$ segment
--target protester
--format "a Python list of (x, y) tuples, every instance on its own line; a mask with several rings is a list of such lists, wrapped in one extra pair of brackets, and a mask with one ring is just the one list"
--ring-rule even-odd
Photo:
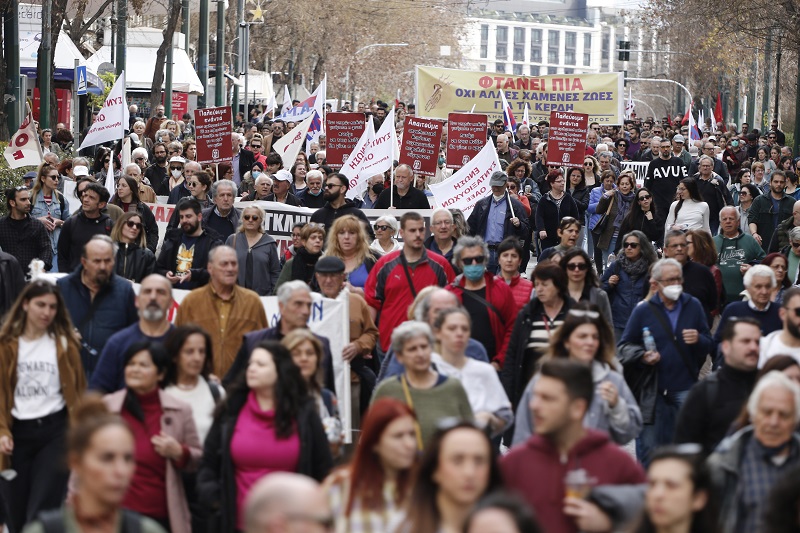
[(308, 395), (305, 383), (288, 350), (275, 341), (265, 341), (257, 344), (248, 358), (246, 371), (237, 375), (236, 383), (229, 389), (226, 399), (216, 414), (204, 447), (203, 460), (198, 476), (198, 490), (201, 503), (221, 510), (218, 531), (229, 533), (242, 530), (244, 525), (242, 511), (248, 494), (259, 479), (274, 472), (297, 472), (321, 481), (329, 472), (332, 461), (325, 433), (314, 403)]
[(6, 204), (9, 214), (0, 219), (0, 248), (16, 258), (23, 270), (27, 272), (31, 262), (35, 259), (43, 260), (45, 270), (51, 270), (53, 253), (50, 236), (44, 223), (32, 216), (31, 192), (24, 186), (19, 186), (6, 189)]
[(138, 183), (132, 178), (125, 176), (121, 176), (117, 183), (116, 189), (116, 193), (111, 199), (109, 203), (117, 206), (121, 208), (123, 212), (133, 212), (138, 213), (143, 224), (142, 230), (145, 234), (148, 248), (155, 254), (159, 239), (158, 228), (155, 218), (151, 209), (140, 200), (138, 190)]
[(708, 268), (711, 273), (714, 280), (714, 286), (716, 290), (716, 300), (718, 304), (717, 308), (712, 308), (711, 313), (715, 318), (719, 313), (719, 304), (725, 302), (725, 291), (729, 289), (723, 285), (723, 279), (721, 271), (717, 264), (720, 255), (717, 250), (713, 239), (710, 233), (704, 230), (698, 229), (694, 229), (685, 231), (687, 247), (687, 254), (691, 262), (698, 265), (702, 265)]
[[(337, 173), (332, 173), (325, 180), (325, 191), (322, 196), (326, 203), (312, 214), (309, 222), (323, 225), (326, 231), (330, 233), (333, 223), (340, 217), (348, 215), (354, 216), (362, 222), (366, 227), (370, 227), (370, 222), (353, 201), (346, 198), (346, 194), (349, 187), (349, 180), (343, 174)], [(429, 209), (427, 205), (424, 209)]]
[(306, 179), (308, 186), (299, 197), (305, 207), (316, 209), (321, 208), (325, 205), (326, 200), (324, 199), (323, 188), (324, 177), (321, 171), (315, 169), (308, 172), (306, 176)]
[(369, 237), (363, 223), (354, 215), (345, 215), (336, 218), (330, 228), (325, 254), (326, 257), (337, 257), (345, 263), (346, 285), (349, 290), (363, 296), (366, 282), (370, 273), (380, 256), (371, 249), (369, 243)]
[(687, 167), (683, 160), (673, 155), (671, 142), (667, 139), (662, 139), (659, 148), (659, 157), (648, 164), (644, 186), (652, 193), (658, 222), (660, 227), (664, 227), (671, 205), (675, 198), (675, 193), (680, 181), (688, 176)]
[(785, 173), (781, 170), (777, 170), (772, 173), (769, 182), (769, 191), (754, 199), (748, 215), (748, 221), (752, 236), (761, 246), (765, 252), (769, 250), (770, 242), (779, 222), (793, 216), (793, 210), (795, 199), (785, 194), (784, 190), (786, 183)]
[(718, 265), (722, 276), (722, 284), (725, 290), (725, 298), (727, 302), (734, 302), (740, 299), (740, 293), (744, 288), (742, 278), (750, 267), (764, 259), (765, 253), (752, 236), (742, 233), (740, 226), (739, 214), (735, 207), (727, 206), (720, 211), (720, 233), (713, 237), (715, 248), (715, 261)]
[[(616, 175), (612, 170), (607, 170), (602, 173), (598, 180), (600, 185), (594, 188), (590, 192), (590, 199), (587, 211), (587, 216), (588, 222), (587, 227), (593, 247), (589, 247), (588, 253), (593, 254), (594, 262), (599, 274), (602, 274), (604, 267), (600, 250), (597, 246), (597, 240), (593, 233), (605, 212), (597, 212), (597, 206), (600, 200), (603, 196), (616, 188)], [(604, 228), (599, 228), (598, 231), (602, 230)]]
[(567, 273), (569, 294), (573, 301), (577, 302), (584, 301), (589, 302), (597, 306), (603, 316), (610, 325), (614, 322), (608, 296), (604, 290), (600, 288), (596, 273), (592, 268), (590, 259), (587, 253), (577, 247), (565, 252), (558, 265)]
[(424, 241), (425, 248), (442, 256), (453, 265), (453, 251), (456, 245), (457, 239), (454, 235), (455, 226), (453, 214), (447, 208), (436, 208), (431, 215), (431, 228), (432, 234)]
[(159, 382), (163, 379), (170, 358), (161, 345), (144, 341), (132, 344), (124, 354), (125, 378), (125, 388), (104, 397), (104, 401), (111, 412), (119, 414), (129, 426), (133, 434), (136, 446), (135, 458), (137, 467), (123, 502), (123, 507), (153, 519), (168, 531), (176, 533), (191, 533), (190, 516), (183, 484), (180, 479), (180, 471), (190, 471), (197, 468), (202, 451), (193, 419), (190, 406), (170, 396), (160, 389)]
[(678, 230), (685, 231), (691, 229), (702, 229), (710, 233), (709, 219), (710, 215), (709, 207), (700, 194), (696, 181), (691, 178), (683, 178), (677, 187), (677, 200), (670, 205), (665, 225), (665, 231)]
[(400, 164), (395, 168), (393, 185), (390, 189), (386, 189), (382, 191), (373, 207), (375, 209), (387, 209), (391, 208), (402, 209), (425, 210), (430, 209), (430, 204), (427, 197), (424, 192), (412, 186), (414, 179), (414, 171), (408, 164)]
[(796, 227), (800, 227), (800, 200), (796, 200), (794, 205), (791, 218), (789, 217), (779, 223), (769, 245), (768, 253), (778, 252), (789, 245), (789, 234), (792, 229)]
[(17, 476), (0, 484), (0, 493), (7, 506), (7, 523), (10, 532), (17, 533), (40, 512), (59, 507), (66, 494), (68, 472), (63, 461), (66, 449), (65, 442), (70, 415), (74, 412), (86, 387), (86, 380), (80, 357), (80, 347), (61, 292), (51, 283), (39, 279), (24, 288), (7, 315), (0, 331), (0, 454), (0, 468), (3, 472), (14, 471)]
[(541, 240), (541, 248), (545, 249), (558, 244), (560, 235), (556, 231), (564, 217), (570, 217), (579, 221), (580, 212), (574, 200), (565, 190), (565, 180), (561, 169), (550, 170), (545, 181), (550, 185), (550, 190), (543, 195), (535, 214), (535, 235)]
[(616, 180), (616, 188), (603, 193), (595, 208), (595, 212), (605, 214), (606, 218), (605, 226), (600, 232), (596, 226), (593, 230), (597, 239), (595, 245), (602, 253), (603, 266), (607, 266), (609, 256), (619, 249), (617, 244), (623, 220), (626, 218), (636, 197), (634, 176), (631, 171), (626, 170), (620, 173)]
[(114, 223), (108, 215), (102, 212), (109, 199), (109, 193), (102, 185), (91, 182), (85, 185), (80, 193), (81, 209), (64, 223), (58, 244), (59, 272), (73, 272), (82, 260), (81, 253), (85, 244), (95, 235), (110, 235)]
[(562, 256), (565, 252), (574, 248), (578, 243), (581, 230), (581, 221), (571, 216), (564, 216), (556, 225), (556, 234), (558, 238), (558, 243), (554, 246), (543, 249), (538, 258), (540, 263), (548, 259), (553, 259), (556, 254)]
[(281, 270), (277, 244), (274, 238), (265, 231), (263, 224), (265, 213), (263, 209), (255, 205), (251, 205), (242, 210), (241, 220), (235, 233), (227, 237), (226, 244), (236, 250), (239, 267), (238, 276), (238, 283), (241, 287), (255, 291), (260, 296), (272, 295)]
[(675, 259), (682, 265), (683, 283), (683, 290), (700, 301), (706, 313), (707, 323), (712, 324), (712, 314), (717, 310), (719, 301), (717, 283), (713, 275), (707, 266), (691, 260), (688, 255), (688, 236), (681, 230), (671, 230), (666, 233), (665, 240), (664, 257)]
[(120, 217), (113, 227), (111, 233), (111, 238), (117, 249), (115, 261), (115, 272), (120, 276), (138, 284), (143, 279), (154, 272), (155, 264), (155, 254), (146, 246), (146, 239), (141, 216), (138, 212), (127, 212)]
[(432, 331), (426, 323), (414, 321), (408, 321), (394, 328), (391, 337), (391, 347), (397, 359), (404, 367), (404, 373), (398, 377), (388, 379), (377, 386), (373, 398), (373, 402), (385, 397), (401, 400), (417, 413), (418, 420), (417, 431), (417, 442), (419, 450), (426, 449), (429, 444), (440, 421), (449, 417), (455, 417), (466, 420), (473, 420), (473, 413), (467, 395), (459, 380), (442, 375), (431, 367), (431, 357), (434, 341)]
[(787, 257), (779, 253), (770, 253), (762, 260), (761, 264), (770, 267), (775, 274), (776, 284), (771, 293), (770, 300), (780, 306), (782, 302), (783, 294), (784, 290), (792, 286), (792, 282), (787, 275), (788, 262)]
[[(698, 173), (691, 176), (696, 181), (700, 194), (709, 207), (709, 218), (710, 234), (716, 235), (719, 225), (719, 214), (721, 209), (726, 206), (733, 206), (733, 200), (729, 191), (725, 184), (728, 180), (727, 176), (723, 177), (714, 170), (716, 159), (709, 155), (702, 155), (698, 161)], [(726, 165), (720, 165), (720, 169)]]
[(70, 215), (69, 206), (62, 192), (59, 192), (59, 173), (58, 169), (44, 162), (38, 169), (36, 180), (30, 193), (31, 205), (30, 216), (42, 222), (49, 235), (52, 253), (52, 270), (57, 272), (58, 266), (57, 256), (58, 252), (58, 242), (62, 227)]
[[(370, 245), (371, 248), (382, 255), (387, 254), (396, 250), (401, 250), (404, 246), (394, 238), (400, 227), (398, 220), (393, 216), (384, 215), (378, 218), (374, 223), (373, 227), (376, 237)], [(431, 239), (431, 236), (426, 242), (426, 248), (431, 249), (427, 244)]]
[(211, 184), (211, 197), (214, 204), (206, 208), (203, 212), (203, 218), (205, 226), (213, 230), (225, 240), (236, 231), (238, 231), (240, 224), (238, 210), (234, 208), (234, 200), (237, 196), (237, 188), (234, 182), (226, 179), (219, 179)]
[(243, 512), (245, 533), (280, 533), (288, 530), (299, 533), (319, 533), (330, 530), (334, 523), (325, 494), (317, 482), (307, 476), (277, 471), (266, 476), (254, 485), (247, 498)]
[(300, 235), (300, 247), (295, 249), (295, 255), (285, 262), (275, 285), (273, 294), (277, 294), (282, 285), (290, 281), (301, 281), (316, 289), (315, 281), (313, 275), (315, 266), (322, 254), (322, 250), (325, 239), (326, 231), (321, 225), (308, 223), (302, 229)]
[[(619, 235), (625, 235), (635, 230), (640, 231), (646, 236), (646, 240), (653, 243), (659, 248), (663, 246), (663, 239), (664, 235), (663, 226), (658, 226), (655, 208), (652, 198), (652, 194), (646, 187), (636, 189), (636, 200), (631, 206), (629, 213), (622, 222), (619, 229)], [(622, 241), (618, 241), (618, 247), (620, 251), (625, 252), (622, 248)]]
[(763, 337), (760, 342), (760, 350), (759, 367), (763, 367), (766, 362), (771, 358), (778, 355), (791, 355), (800, 362), (800, 317), (796, 310), (800, 303), (800, 287), (791, 287), (785, 291), (783, 297), (779, 313), (783, 324), (782, 328)]
[(303, 205), (300, 199), (290, 192), (290, 184), (293, 179), (291, 174), (288, 170), (282, 169), (276, 172), (272, 175), (273, 181), (273, 191), (266, 199), (266, 201), (271, 201), (285, 204), (291, 206), (301, 207)]
[(529, 302), (533, 295), (533, 284), (530, 280), (523, 278), (519, 271), (522, 258), (524, 254), (522, 245), (516, 237), (508, 237), (501, 242), (497, 249), (498, 261), (500, 269), (499, 276), (508, 284), (511, 289), (514, 298), (515, 310), (515, 317), (525, 304)]

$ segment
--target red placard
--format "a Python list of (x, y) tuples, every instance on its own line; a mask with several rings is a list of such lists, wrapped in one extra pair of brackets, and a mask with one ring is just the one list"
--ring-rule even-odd
[(354, 112), (350, 113), (332, 112), (326, 114), (326, 159), (327, 165), (334, 169), (339, 169), (343, 166), (345, 157), (349, 156), (358, 142), (366, 127), (366, 116), (362, 113)]
[(442, 122), (435, 120), (418, 118), (414, 116), (407, 116), (405, 119), (402, 142), (400, 150), (399, 163), (410, 165), (416, 175), (434, 176), (436, 171), (443, 126)]
[(231, 107), (227, 106), (195, 109), (194, 114), (196, 132), (197, 162), (201, 164), (216, 163), (227, 161), (231, 161), (233, 156), (231, 139), (232, 125)]
[(449, 113), (447, 127), (447, 148), (446, 167), (452, 169), (459, 169), (466, 164), (481, 151), (487, 141), (487, 134), (488, 116), (483, 114), (459, 113)]
[(549, 164), (557, 163), (565, 167), (582, 167), (585, 155), (589, 115), (585, 114), (559, 111), (551, 111), (550, 119), (547, 160)]
[(172, 92), (172, 116), (173, 120), (178, 120), (182, 119), (184, 113), (188, 113), (188, 93), (178, 92)]

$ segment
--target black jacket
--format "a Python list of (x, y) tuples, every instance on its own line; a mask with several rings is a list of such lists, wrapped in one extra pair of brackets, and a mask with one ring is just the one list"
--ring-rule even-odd
[[(182, 282), (174, 287), (189, 290), (208, 284), (209, 276), (207, 268), (208, 260), (208, 255), (211, 249), (223, 243), (222, 239), (212, 230), (204, 228), (196, 243), (191, 268), (191, 278), (189, 282)], [(181, 245), (183, 232), (180, 228), (168, 230), (156, 263), (155, 272), (165, 276), (167, 272), (175, 272), (178, 252)]]
[(561, 219), (566, 216), (571, 216), (581, 221), (579, 209), (576, 203), (570, 194), (566, 192), (561, 201), (560, 206), (558, 206), (549, 194), (544, 194), (538, 205), (535, 215), (535, 232), (546, 231), (547, 237), (541, 240), (541, 248), (543, 249), (558, 245), (560, 241), (557, 232)]
[[(393, 199), (394, 207), (398, 209), (405, 209), (424, 210), (431, 209), (429, 200), (424, 192), (414, 187), (410, 188), (406, 195), (402, 197), (398, 194), (396, 186), (394, 186)], [(373, 208), (376, 209), (388, 209), (392, 201), (392, 191), (386, 188), (379, 196)]]
[(699, 300), (705, 311), (708, 325), (713, 323), (711, 312), (718, 308), (719, 301), (716, 282), (709, 268), (702, 264), (687, 260), (682, 269), (684, 279), (683, 284), (684, 291)]
[(146, 169), (143, 176), (148, 180), (156, 195), (163, 196), (169, 196), (170, 192), (169, 187), (168, 163), (165, 167), (162, 167), (157, 164), (153, 164)]
[(10, 254), (0, 251), (0, 317), (8, 311), (15, 301), (25, 284), (23, 271), (19, 263), (15, 257)]
[[(42, 222), (28, 215), (23, 220), (13, 220), (9, 215), (0, 219), (0, 249), (14, 256), (23, 270), (27, 271), (32, 260), (39, 259), (45, 263), (45, 270), (50, 270), (52, 266), (52, 244), (50, 240), (50, 236)], [(64, 241), (63, 237), (68, 227), (64, 224), (59, 243), (59, 264), (62, 260), (60, 243)], [(76, 257), (81, 257), (79, 252)], [(68, 236), (66, 242), (70, 242)]]
[(328, 233), (334, 221), (338, 218), (345, 215), (352, 215), (358, 218), (365, 223), (368, 232), (373, 239), (375, 237), (369, 220), (363, 212), (357, 207), (353, 201), (348, 199), (340, 208), (336, 209), (331, 206), (330, 202), (326, 202), (324, 206), (316, 210), (310, 218), (310, 222), (315, 223), (323, 224)]
[(655, 242), (659, 248), (663, 245), (664, 229), (664, 225), (659, 223), (656, 216), (648, 220), (640, 210), (634, 215), (633, 209), (625, 218), (620, 226), (617, 244), (618, 249), (621, 249), (623, 244), (622, 237), (633, 230), (638, 230), (643, 232), (647, 237), (649, 241)]
[(115, 263), (115, 271), (118, 275), (134, 282), (139, 283), (147, 276), (154, 272), (156, 260), (154, 253), (148, 248), (142, 248), (135, 244), (127, 244), (119, 242)]
[(719, 212), (724, 206), (733, 205), (733, 200), (730, 191), (725, 185), (724, 180), (713, 176), (708, 180), (701, 179), (699, 173), (692, 175), (698, 186), (698, 189), (703, 199), (709, 205), (709, 221), (719, 225)]
[(577, 217), (583, 227), (584, 216), (589, 204), (590, 194), (592, 187), (588, 187), (584, 185), (572, 191), (568, 190), (569, 193), (572, 197), (578, 207), (579, 217)]
[[(298, 207), (303, 207), (303, 204), (301, 200), (290, 192), (288, 191), (285, 203), (287, 205)], [(278, 202), (274, 193), (272, 193), (265, 198), (265, 202), (266, 201)]]
[[(467, 221), (468, 229), (470, 235), (485, 238), (490, 208), (493, 198), (491, 195), (481, 199), (477, 202)], [(512, 197), (506, 195), (506, 199), (510, 198), (514, 213), (520, 222), (519, 226), (514, 226), (510, 221), (512, 217), (511, 209), (506, 208), (505, 220), (503, 232), (503, 239), (513, 235), (518, 237), (523, 240), (529, 232), (528, 220), (524, 208), (520, 202)]]
[[(219, 527), (215, 530), (221, 533), (235, 533), (237, 529), (237, 504), (236, 469), (231, 456), (231, 444), (238, 417), (247, 400), (249, 390), (245, 389), (233, 394), (215, 417), (214, 421), (205, 441), (202, 461), (197, 478), (197, 490), (200, 503), (219, 513), (220, 517)], [(300, 442), (300, 454), (296, 473), (306, 475), (321, 482), (328, 474), (332, 466), (332, 457), (324, 428), (317, 412), (316, 402), (309, 398), (301, 407), (296, 419), (296, 427)]]
[(91, 219), (86, 217), (83, 211), (79, 211), (63, 224), (58, 244), (58, 263), (59, 271), (68, 273), (74, 271), (80, 263), (80, 258), (85, 244), (95, 235), (99, 234), (110, 235), (114, 223), (107, 214), (103, 213), (97, 218)]

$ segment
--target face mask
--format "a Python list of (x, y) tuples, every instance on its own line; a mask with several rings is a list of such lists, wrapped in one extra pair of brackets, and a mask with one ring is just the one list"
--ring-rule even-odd
[(496, 195), (493, 194), (493, 199), (498, 202), (502, 200), (505, 196), (504, 194), (498, 195), (500, 196)]
[(179, 170), (172, 170), (171, 173), (173, 177), (177, 179), (177, 178), (181, 176), (182, 172)]
[(252, 171), (251, 174), (251, 176), (255, 179), (259, 177), (262, 174), (261, 171)]
[(485, 265), (481, 264), (472, 264), (470, 265), (464, 265), (463, 272), (466, 278), (471, 281), (476, 281), (480, 280), (483, 276), (485, 271)]
[(676, 301), (681, 295), (683, 291), (683, 287), (680, 285), (673, 285), (671, 286), (663, 287), (663, 295), (671, 301)]
[(383, 192), (384, 188), (382, 184), (374, 184), (372, 187), (372, 192), (377, 195), (381, 194)]
[(319, 196), (322, 192), (322, 189), (319, 189), (319, 190), (315, 192), (313, 191), (309, 188), (307, 192), (311, 195), (317, 197), (315, 196)]
[(439, 157), (438, 160), (438, 166), (443, 166), (445, 162), (445, 159), (443, 157)]

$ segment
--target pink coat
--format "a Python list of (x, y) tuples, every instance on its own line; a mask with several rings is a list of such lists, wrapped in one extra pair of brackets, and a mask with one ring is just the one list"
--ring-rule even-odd
[[(161, 420), (161, 427), (163, 432), (189, 448), (190, 452), (190, 459), (184, 469), (189, 471), (197, 469), (202, 455), (202, 446), (200, 442), (192, 415), (191, 407), (185, 403), (160, 390), (159, 395), (160, 402), (164, 413)], [(170, 511), (169, 520), (172, 533), (191, 533), (191, 518), (180, 472), (175, 466), (174, 461), (167, 461), (167, 472), (166, 487), (168, 507)], [(123, 389), (114, 393), (104, 396), (104, 400), (109, 410), (115, 413), (120, 413), (123, 407), (127, 389)]]

